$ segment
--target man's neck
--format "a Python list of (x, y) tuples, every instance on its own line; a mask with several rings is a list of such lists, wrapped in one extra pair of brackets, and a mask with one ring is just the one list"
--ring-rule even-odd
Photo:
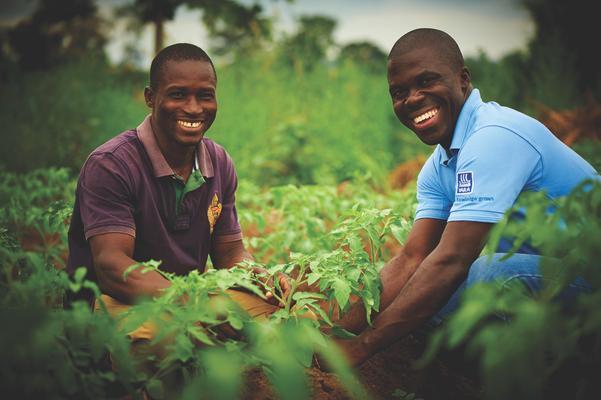
[(159, 148), (165, 159), (176, 175), (181, 176), (186, 182), (192, 171), (195, 161), (196, 145), (192, 146), (184, 146), (174, 142), (166, 140), (161, 136), (156, 133), (158, 129), (151, 120), (153, 132)]

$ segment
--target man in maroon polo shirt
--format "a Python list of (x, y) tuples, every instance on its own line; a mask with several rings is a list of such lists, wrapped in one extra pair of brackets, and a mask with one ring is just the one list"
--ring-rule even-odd
[[(153, 111), (137, 128), (122, 133), (94, 150), (82, 167), (77, 187), (75, 204), (69, 234), (70, 253), (67, 267), (70, 272), (81, 265), (88, 268), (88, 277), (97, 282), (106, 300), (120, 306), (131, 304), (141, 296), (158, 296), (170, 283), (157, 272), (142, 273), (136, 270), (123, 279), (123, 273), (131, 265), (153, 259), (162, 261), (160, 269), (180, 275), (196, 270), (204, 270), (208, 255), (216, 268), (228, 268), (250, 257), (245, 250), (235, 208), (236, 174), (231, 158), (221, 146), (203, 136), (214, 121), (217, 111), (216, 90), (217, 80), (213, 63), (203, 50), (191, 44), (180, 43), (165, 48), (154, 58), (150, 71), (150, 85), (144, 92), (146, 103)], [(279, 284), (286, 290), (287, 281), (281, 275)], [(265, 312), (274, 306), (266, 303)]]

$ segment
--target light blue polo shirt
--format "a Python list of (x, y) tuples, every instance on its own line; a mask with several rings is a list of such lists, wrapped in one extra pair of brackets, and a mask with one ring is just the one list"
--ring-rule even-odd
[(454, 131), (449, 153), (439, 144), (418, 175), (417, 190), (418, 205), (415, 219), (430, 218), (452, 221), (471, 221), (493, 223), (498, 222), (523, 191), (545, 191), (550, 198), (566, 195), (578, 184), (587, 178), (600, 179), (597, 171), (585, 160), (555, 137), (542, 123), (517, 111), (492, 102), (482, 102), (478, 89), (473, 89), (461, 111)]

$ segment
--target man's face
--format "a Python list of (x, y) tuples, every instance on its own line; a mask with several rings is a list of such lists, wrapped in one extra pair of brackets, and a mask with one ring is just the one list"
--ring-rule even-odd
[(167, 61), (161, 72), (155, 91), (146, 87), (145, 98), (148, 106), (152, 108), (152, 125), (160, 145), (168, 145), (194, 146), (198, 144), (213, 122), (217, 112), (216, 89), (216, 78), (211, 63), (204, 61), (186, 60), (184, 61)]
[(389, 91), (392, 99), (394, 111), (399, 121), (410, 129), (425, 143), (430, 145), (439, 144), (448, 149), (450, 145), (455, 125), (460, 111), (469, 93), (470, 79), (467, 69), (456, 71), (441, 56), (437, 55), (435, 49), (423, 48), (407, 52), (388, 61), (388, 73)]

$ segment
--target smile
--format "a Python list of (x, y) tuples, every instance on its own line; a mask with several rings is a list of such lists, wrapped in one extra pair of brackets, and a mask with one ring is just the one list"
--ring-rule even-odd
[(422, 122), (430, 119), (436, 115), (438, 115), (437, 114), (439, 110), (438, 108), (434, 108), (426, 112), (412, 119), (415, 124), (418, 124)]
[(197, 128), (201, 126), (202, 125), (202, 121), (195, 121), (193, 122), (189, 121), (177, 120), (177, 124), (183, 127), (188, 128)]

